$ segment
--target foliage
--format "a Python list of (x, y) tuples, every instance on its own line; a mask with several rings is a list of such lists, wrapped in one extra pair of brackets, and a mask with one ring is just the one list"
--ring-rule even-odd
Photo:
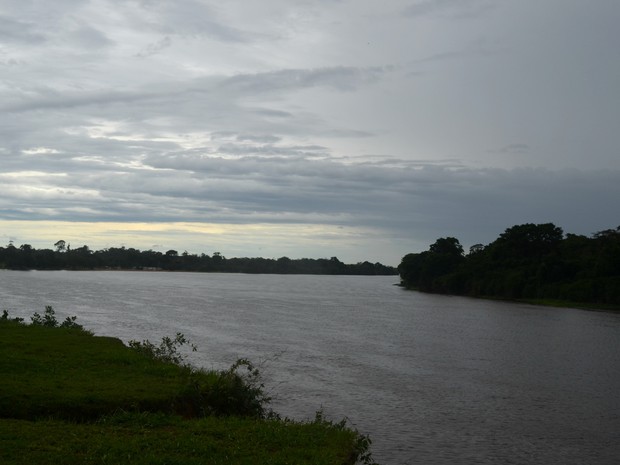
[(571, 234), (564, 235), (563, 230), (551, 223), (539, 224), (529, 223), (508, 228), (493, 242), (485, 246), (477, 244), (470, 249), (470, 253), (464, 256), (458, 240), (451, 238), (438, 239), (427, 251), (405, 255), (398, 268), (403, 286), (425, 291), (484, 297), (532, 300), (553, 300), (601, 306), (620, 306), (620, 227), (595, 233), (590, 238)]
[(260, 371), (249, 360), (240, 358), (226, 370), (222, 371), (215, 384), (207, 389), (202, 389), (201, 394), (204, 400), (204, 404), (209, 406), (209, 413), (220, 414), (225, 411), (229, 414), (256, 416), (260, 418), (269, 417), (274, 417), (273, 412), (267, 410), (266, 405), (270, 403), (271, 399), (265, 392), (265, 388)]
[(185, 365), (185, 355), (181, 353), (179, 349), (185, 345), (190, 345), (192, 351), (196, 351), (197, 347), (191, 343), (182, 333), (177, 333), (175, 337), (171, 338), (167, 336), (162, 338), (160, 345), (156, 346), (148, 340), (144, 340), (141, 342), (134, 340), (128, 342), (129, 347), (150, 358), (168, 363), (173, 363), (179, 365)]
[[(365, 465), (378, 465), (372, 458), (371, 446), (372, 442), (368, 435), (364, 435), (354, 429), (352, 430), (355, 434), (355, 446), (351, 460), (357, 463)], [(311, 424), (341, 431), (351, 430), (347, 424), (348, 423), (346, 418), (338, 422), (334, 422), (327, 419), (322, 409), (315, 412), (315, 417)]]
[(26, 243), (18, 248), (10, 244), (6, 247), (0, 247), (0, 268), (24, 270), (32, 269), (51, 270), (65, 269), (76, 270), (109, 269), (215, 272), (256, 273), (289, 274), (368, 275), (394, 275), (398, 273), (394, 267), (366, 261), (354, 264), (345, 264), (336, 257), (313, 259), (306, 258), (294, 259), (283, 257), (277, 259), (261, 258), (227, 258), (217, 251), (211, 256), (204, 254), (190, 254), (186, 252), (180, 254), (175, 250), (169, 250), (164, 253), (151, 250), (141, 251), (134, 248), (119, 247), (93, 251), (86, 245), (74, 248), (62, 240), (54, 243), (54, 249), (36, 249)]
[(83, 326), (77, 323), (76, 322), (77, 317), (75, 316), (68, 317), (61, 323), (58, 322), (55, 315), (55, 312), (51, 306), (46, 306), (43, 316), (36, 312), (31, 316), (31, 324), (36, 326), (55, 327), (71, 328), (80, 330), (84, 330)]
[(153, 360), (177, 365), (186, 369), (186, 382), (180, 393), (173, 401), (175, 411), (186, 416), (233, 415), (252, 416), (262, 418), (268, 414), (265, 406), (272, 400), (265, 393), (260, 371), (248, 360), (242, 358), (233, 363), (229, 369), (215, 372), (194, 369), (191, 365), (186, 362), (185, 356), (180, 349), (185, 345), (189, 345), (194, 352), (198, 349), (181, 333), (177, 333), (174, 338), (164, 337), (158, 346), (146, 339), (141, 342), (133, 340), (128, 344), (131, 349)]
[(409, 254), (404, 257), (398, 269), (404, 282), (410, 286), (414, 286), (422, 290), (433, 292), (442, 292), (445, 288), (445, 284), (440, 278), (456, 270), (463, 260), (463, 248), (457, 239), (452, 237), (439, 238), (435, 243), (430, 246), (429, 251), (423, 252), (419, 254)]
[(0, 321), (12, 321), (17, 323), (21, 323), (25, 320), (24, 319), (19, 317), (11, 318), (9, 316), (9, 312), (5, 309), (4, 309), (1, 316), (0, 317)]
[[(75, 316), (68, 317), (61, 323), (58, 322), (55, 312), (51, 306), (46, 306), (43, 316), (36, 312), (30, 317), (32, 326), (41, 326), (54, 328), (59, 327), (76, 329), (81, 331), (88, 332), (82, 325), (76, 323), (77, 317)], [(9, 312), (5, 309), (0, 317), (0, 320), (18, 322), (16, 323), (21, 323), (25, 320), (19, 317), (11, 318), (9, 316)]]

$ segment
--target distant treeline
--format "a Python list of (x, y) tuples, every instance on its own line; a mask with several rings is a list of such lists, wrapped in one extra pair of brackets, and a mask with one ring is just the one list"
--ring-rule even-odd
[(205, 254), (197, 255), (184, 252), (180, 254), (175, 250), (169, 250), (164, 253), (152, 250), (142, 251), (132, 248), (123, 247), (92, 251), (87, 245), (77, 248), (72, 248), (62, 240), (54, 244), (55, 249), (36, 249), (27, 244), (17, 247), (12, 244), (0, 248), (0, 268), (22, 270), (36, 269), (41, 270), (93, 270), (98, 269), (213, 272), (289, 274), (369, 275), (397, 275), (396, 268), (366, 261), (355, 264), (346, 264), (334, 257), (327, 259), (292, 259), (284, 257), (278, 259), (256, 258), (227, 258), (217, 252), (210, 256)]
[(429, 292), (505, 299), (554, 300), (620, 306), (620, 227), (599, 232), (589, 237), (572, 234), (564, 234), (562, 229), (551, 223), (518, 225), (507, 229), (490, 245), (475, 244), (466, 255), (459, 241), (453, 237), (440, 238), (425, 252), (407, 254), (398, 268), (403, 286)]

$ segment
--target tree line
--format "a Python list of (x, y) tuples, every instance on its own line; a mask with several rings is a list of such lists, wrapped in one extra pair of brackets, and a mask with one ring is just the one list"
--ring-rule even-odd
[(620, 227), (597, 232), (588, 237), (569, 233), (565, 235), (562, 229), (552, 223), (540, 224), (528, 223), (507, 228), (495, 241), (487, 245), (475, 244), (466, 255), (458, 239), (451, 237), (440, 238), (425, 251), (404, 256), (398, 268), (402, 286), (428, 292), (517, 300), (554, 300), (620, 306)]
[(18, 247), (10, 243), (5, 247), (0, 247), (0, 268), (19, 270), (37, 269), (42, 270), (93, 270), (97, 269), (167, 271), (218, 272), (283, 274), (371, 275), (397, 275), (396, 268), (366, 261), (353, 264), (345, 264), (336, 257), (315, 259), (306, 258), (294, 259), (283, 257), (277, 259), (263, 258), (227, 258), (217, 251), (211, 255), (182, 253), (172, 249), (164, 252), (149, 250), (143, 251), (133, 248), (119, 247), (93, 251), (86, 245), (74, 249), (62, 239), (54, 244), (54, 249), (36, 249), (27, 243)]

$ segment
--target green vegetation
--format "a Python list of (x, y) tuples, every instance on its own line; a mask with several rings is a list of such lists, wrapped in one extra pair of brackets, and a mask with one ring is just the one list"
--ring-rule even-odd
[(212, 417), (190, 421), (175, 417), (152, 414), (122, 414), (102, 419), (97, 423), (79, 424), (47, 420), (36, 422), (18, 420), (0, 419), (0, 462), (7, 465), (110, 464), (151, 465), (155, 464), (170, 465), (245, 464), (249, 465), (272, 464), (328, 465), (353, 463), (354, 457), (347, 455), (354, 440), (353, 434), (348, 430), (313, 422), (304, 424), (272, 420), (260, 422), (236, 417), (218, 418)]
[(319, 414), (314, 421), (303, 423), (281, 419), (267, 408), (269, 398), (265, 395), (258, 370), (247, 360), (239, 360), (227, 370), (219, 371), (198, 370), (185, 363), (182, 348), (190, 343), (182, 334), (163, 339), (159, 346), (147, 341), (132, 341), (128, 348), (119, 339), (95, 336), (78, 325), (73, 317), (59, 323), (52, 308), (48, 307), (43, 315), (34, 314), (29, 325), (2, 312), (0, 324), (0, 464), (97, 464), (116, 463), (139, 464), (268, 464), (353, 464), (356, 458), (371, 463), (368, 453), (369, 439), (341, 424), (328, 423)]
[(599, 232), (589, 237), (571, 234), (564, 235), (562, 229), (551, 223), (518, 225), (507, 229), (490, 245), (475, 244), (466, 256), (457, 238), (449, 237), (438, 239), (426, 252), (407, 254), (398, 267), (402, 283), (406, 287), (431, 292), (514, 300), (521, 300), (536, 303), (562, 303), (566, 305), (610, 309), (620, 309), (620, 227)]
[(397, 270), (393, 267), (367, 261), (354, 264), (345, 264), (336, 257), (315, 259), (304, 258), (295, 260), (284, 256), (278, 259), (254, 258), (227, 258), (217, 252), (210, 256), (205, 254), (197, 255), (184, 252), (180, 254), (175, 250), (169, 250), (164, 253), (151, 250), (144, 251), (124, 247), (93, 251), (86, 245), (74, 249), (62, 239), (55, 244), (55, 249), (36, 249), (27, 243), (16, 248), (11, 242), (5, 247), (0, 247), (0, 268), (23, 270), (33, 269), (46, 270), (56, 270), (60, 269), (81, 270), (106, 269), (211, 272), (288, 274), (366, 275), (397, 275)]

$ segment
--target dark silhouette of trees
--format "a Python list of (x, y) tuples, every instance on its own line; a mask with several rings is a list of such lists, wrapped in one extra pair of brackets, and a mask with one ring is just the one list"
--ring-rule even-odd
[(417, 254), (409, 254), (404, 257), (398, 269), (399, 272), (404, 282), (421, 290), (429, 292), (442, 292), (447, 291), (445, 284), (441, 278), (449, 275), (455, 271), (464, 259), (463, 252), (463, 248), (458, 239), (451, 237), (437, 239), (435, 243), (430, 246), (428, 251)]
[(620, 305), (620, 227), (599, 232), (589, 237), (565, 233), (552, 223), (534, 224), (529, 223), (508, 228), (493, 242), (487, 245), (477, 244), (471, 247), (468, 255), (462, 255), (462, 248), (455, 238), (439, 238), (426, 252), (405, 255), (398, 268), (403, 286), (425, 291), (494, 298), (517, 299), (559, 300), (597, 304)]
[(554, 250), (563, 238), (563, 232), (561, 228), (557, 227), (550, 222), (545, 224), (525, 224), (516, 226), (506, 229), (492, 245), (494, 255), (501, 260), (528, 260), (534, 258), (540, 258), (547, 255)]
[(23, 270), (30, 269), (53, 270), (58, 269), (81, 270), (106, 269), (119, 270), (145, 270), (213, 272), (261, 273), (284, 274), (335, 274), (368, 275), (397, 275), (396, 268), (367, 262), (353, 264), (345, 264), (336, 257), (328, 259), (310, 259), (306, 258), (295, 260), (285, 257), (277, 259), (255, 258), (227, 258), (219, 252), (214, 252), (212, 256), (191, 254), (185, 251), (181, 254), (172, 249), (164, 253), (151, 250), (142, 251), (132, 248), (122, 247), (93, 251), (86, 245), (73, 249), (63, 241), (59, 241), (54, 244), (54, 250), (48, 249), (38, 250), (26, 243), (18, 248), (11, 243), (4, 247), (0, 247), (0, 268), (17, 269)]

